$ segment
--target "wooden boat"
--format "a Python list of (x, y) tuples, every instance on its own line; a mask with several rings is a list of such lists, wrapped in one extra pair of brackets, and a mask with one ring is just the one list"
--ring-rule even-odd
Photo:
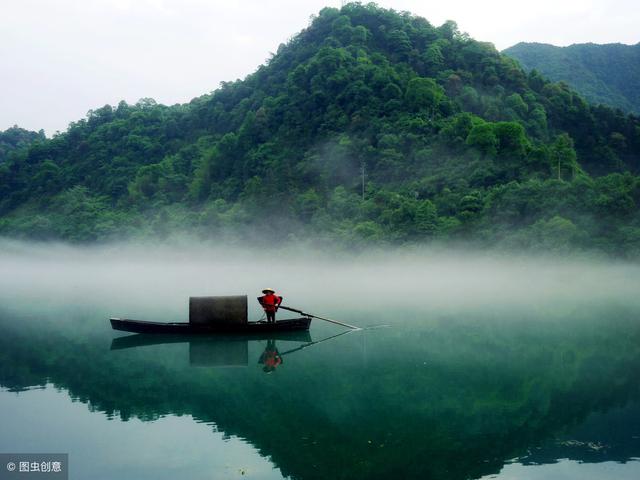
[(229, 324), (222, 323), (214, 324), (201, 324), (185, 322), (179, 322), (167, 323), (115, 318), (111, 318), (110, 321), (113, 329), (123, 331), (138, 333), (179, 334), (242, 334), (247, 335), (280, 332), (308, 330), (310, 325), (311, 317), (301, 317), (297, 318), (280, 320), (274, 323), (270, 323), (263, 321)]

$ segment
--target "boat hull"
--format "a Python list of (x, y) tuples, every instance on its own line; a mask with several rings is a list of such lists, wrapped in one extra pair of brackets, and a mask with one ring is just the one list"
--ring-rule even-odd
[(177, 334), (195, 335), (220, 334), (240, 334), (247, 335), (277, 332), (282, 332), (308, 330), (312, 319), (308, 317), (302, 317), (300, 318), (279, 320), (274, 323), (262, 322), (249, 322), (245, 324), (228, 324), (206, 325), (193, 324), (186, 322), (181, 322), (167, 323), (115, 318), (110, 319), (111, 325), (113, 329), (127, 332), (140, 333)]

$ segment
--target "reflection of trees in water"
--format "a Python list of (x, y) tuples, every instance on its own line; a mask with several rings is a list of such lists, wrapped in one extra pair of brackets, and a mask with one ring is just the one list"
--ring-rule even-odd
[(216, 423), (218, 430), (247, 439), (286, 474), (298, 478), (373, 478), (393, 476), (403, 478), (471, 478), (499, 471), (506, 459), (519, 456), (565, 429), (579, 424), (593, 411), (605, 411), (639, 398), (637, 379), (640, 363), (639, 326), (621, 316), (603, 321), (563, 322), (457, 322), (451, 319), (437, 327), (413, 330), (391, 329), (367, 334), (367, 362), (354, 362), (351, 353), (362, 339), (355, 334), (287, 359), (287, 375), (267, 376), (258, 368), (238, 369), (194, 368), (176, 350), (162, 346), (110, 351), (102, 338), (85, 339), (67, 332), (55, 335), (32, 329), (7, 330), (0, 340), (0, 383), (16, 390), (49, 381), (100, 411), (126, 419), (135, 416), (145, 420), (168, 414), (190, 414), (199, 420)]
[(605, 411), (596, 411), (591, 413), (585, 422), (564, 432), (559, 433), (557, 437), (534, 449), (526, 455), (518, 459), (519, 463), (534, 465), (539, 464), (552, 463), (561, 458), (589, 463), (609, 461), (624, 462), (640, 457), (640, 402), (636, 401), (620, 408), (615, 408)]

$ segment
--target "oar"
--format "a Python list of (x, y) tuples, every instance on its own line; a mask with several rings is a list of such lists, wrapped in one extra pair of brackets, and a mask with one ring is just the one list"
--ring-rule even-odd
[(281, 308), (293, 312), (300, 314), (304, 316), (315, 318), (343, 326), (349, 328), (353, 330), (361, 330), (361, 328), (356, 326), (351, 325), (341, 322), (327, 318), (314, 315), (306, 313), (300, 310), (280, 305), (279, 308)]

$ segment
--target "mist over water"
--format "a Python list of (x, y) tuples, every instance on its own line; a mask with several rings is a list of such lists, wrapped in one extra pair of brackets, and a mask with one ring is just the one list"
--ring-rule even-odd
[(399, 249), (349, 255), (342, 252), (334, 254), (305, 248), (277, 249), (255, 248), (196, 243), (173, 245), (116, 244), (85, 247), (51, 243), (25, 243), (5, 240), (0, 242), (0, 298), (6, 309), (17, 302), (29, 301), (31, 308), (77, 305), (105, 308), (114, 306), (127, 311), (112, 311), (114, 316), (132, 315), (136, 318), (162, 313), (163, 318), (184, 318), (189, 296), (249, 294), (251, 316), (260, 315), (259, 306), (250, 299), (268, 285), (286, 297), (284, 304), (319, 314), (375, 315), (393, 310), (397, 312), (418, 311), (434, 315), (463, 312), (480, 314), (508, 308), (530, 313), (585, 308), (605, 302), (639, 306), (640, 265), (600, 260), (568, 259), (538, 256), (516, 256), (466, 250)]

